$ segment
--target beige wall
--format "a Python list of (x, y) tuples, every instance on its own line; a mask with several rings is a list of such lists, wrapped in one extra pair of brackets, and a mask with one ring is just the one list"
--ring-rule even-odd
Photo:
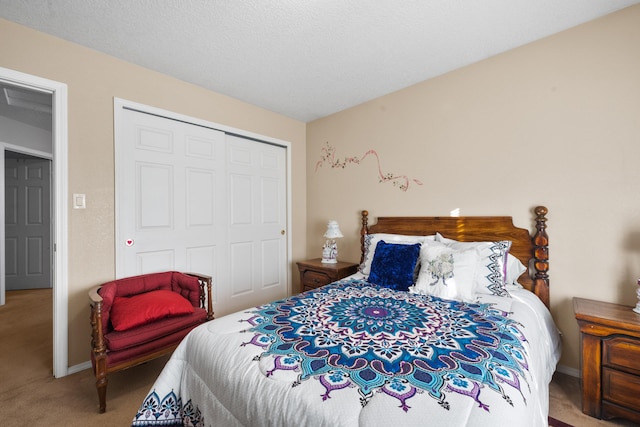
[[(517, 226), (531, 226), (531, 207), (542, 203), (549, 208), (552, 313), (565, 336), (562, 366), (578, 368), (578, 335), (571, 305), (573, 295), (635, 305), (635, 281), (640, 275), (640, 170), (635, 163), (640, 157), (640, 5), (585, 25), (311, 123), (305, 124), (194, 86), (0, 19), (0, 38), (14, 43), (0, 43), (0, 66), (68, 84), (69, 96), (69, 193), (87, 193), (87, 210), (69, 212), (69, 364), (86, 362), (89, 345), (87, 288), (114, 277), (113, 96), (292, 142), (294, 260), (320, 256), (326, 220), (337, 218), (346, 237), (340, 240), (340, 259), (358, 261), (359, 212), (367, 208), (373, 217), (383, 215), (448, 215), (451, 209), (460, 208), (463, 215), (511, 214)], [(379, 167), (373, 156), (344, 168), (317, 167), (326, 143), (335, 148), (336, 158), (359, 157), (372, 148), (379, 156), (381, 172), (417, 179), (404, 192), (390, 182), (378, 182)], [(295, 287), (298, 282), (296, 268), (292, 268)]]
[[(115, 269), (114, 230), (114, 173), (113, 98), (117, 97), (291, 142), (292, 151), (292, 187), (293, 259), (304, 258), (306, 243), (306, 213), (305, 124), (265, 110), (113, 58), (108, 56), (0, 19), (0, 67), (11, 69), (68, 84), (69, 182), (68, 194), (85, 193), (87, 197), (87, 210), (69, 210), (69, 285), (69, 362), (71, 366), (87, 361), (89, 356), (90, 336), (87, 290), (93, 286), (113, 278)], [(291, 273), (297, 290), (298, 274), (294, 264)]]
[[(516, 225), (532, 228), (532, 208), (540, 203), (549, 207), (550, 267), (552, 313), (564, 336), (564, 351), (560, 364), (570, 370), (579, 367), (579, 340), (571, 299), (576, 296), (636, 305), (636, 281), (640, 274), (640, 57), (640, 6), (636, 6), (576, 28), (308, 124), (307, 129), (307, 232), (307, 255), (320, 257), (326, 220), (337, 219), (346, 238), (340, 240), (340, 259), (359, 260), (359, 211), (366, 208), (373, 217), (387, 215), (448, 215), (453, 208), (460, 208), (463, 215), (512, 215)], [(335, 148), (336, 159), (362, 155), (372, 148), (379, 155), (382, 172), (419, 179), (424, 185), (411, 184), (405, 193), (388, 182), (379, 184), (376, 160), (372, 157), (344, 168), (316, 167), (326, 143)]]

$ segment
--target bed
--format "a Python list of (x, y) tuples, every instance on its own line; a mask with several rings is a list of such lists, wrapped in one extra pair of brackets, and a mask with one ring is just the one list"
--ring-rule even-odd
[(547, 425), (548, 386), (560, 355), (560, 338), (549, 311), (547, 208), (535, 207), (535, 232), (513, 226), (512, 217), (380, 217), (370, 226), (368, 211), (362, 211), (360, 270), (356, 274), (323, 287), (216, 319), (193, 330), (175, 351), (141, 405), (131, 426), (360, 426), (411, 425), (432, 426)]

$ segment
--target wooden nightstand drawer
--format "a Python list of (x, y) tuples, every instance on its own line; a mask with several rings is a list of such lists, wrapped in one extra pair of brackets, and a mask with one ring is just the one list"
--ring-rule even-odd
[(608, 368), (603, 368), (602, 377), (602, 387), (603, 399), (610, 401), (629, 408), (640, 408), (640, 377)]
[(336, 263), (322, 263), (320, 258), (297, 262), (298, 268), (300, 273), (301, 291), (308, 291), (331, 283), (357, 272), (358, 264), (339, 261)]
[(304, 290), (315, 288), (328, 284), (332, 281), (330, 277), (326, 274), (321, 272), (310, 270), (308, 270), (302, 273), (301, 281)]
[(628, 371), (636, 374), (640, 373), (640, 341), (637, 339), (632, 339), (621, 336), (603, 340), (603, 365)]

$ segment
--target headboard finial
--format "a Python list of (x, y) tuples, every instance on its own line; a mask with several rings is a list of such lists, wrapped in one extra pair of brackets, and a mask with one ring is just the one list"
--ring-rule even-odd
[(537, 206), (534, 210), (534, 211), (536, 215), (537, 219), (542, 219), (540, 220), (546, 221), (546, 216), (548, 212), (548, 209), (544, 206)]

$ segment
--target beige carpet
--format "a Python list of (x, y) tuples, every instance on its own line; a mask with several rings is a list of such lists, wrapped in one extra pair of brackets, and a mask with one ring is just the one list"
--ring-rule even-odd
[(31, 291), (7, 291), (6, 305), (0, 308), (0, 338), (2, 345), (0, 349), (0, 426), (26, 426), (105, 427), (129, 425), (139, 406), (166, 362), (167, 357), (121, 372), (110, 375), (107, 393), (107, 413), (98, 414), (98, 402), (94, 378), (90, 369), (58, 379), (52, 377), (52, 290), (35, 290)]
[[(128, 426), (142, 401), (166, 362), (167, 357), (121, 372), (110, 375), (107, 396), (107, 413), (98, 414), (98, 402), (91, 370), (87, 370), (59, 379), (53, 379), (52, 372), (52, 290), (37, 290), (33, 291), (7, 291), (6, 305), (0, 308), (0, 426), (93, 427)], [(550, 416), (576, 427), (603, 426), (630, 426), (635, 425), (626, 421), (607, 422), (588, 417), (580, 412), (579, 380), (568, 375), (556, 374), (550, 388)]]

